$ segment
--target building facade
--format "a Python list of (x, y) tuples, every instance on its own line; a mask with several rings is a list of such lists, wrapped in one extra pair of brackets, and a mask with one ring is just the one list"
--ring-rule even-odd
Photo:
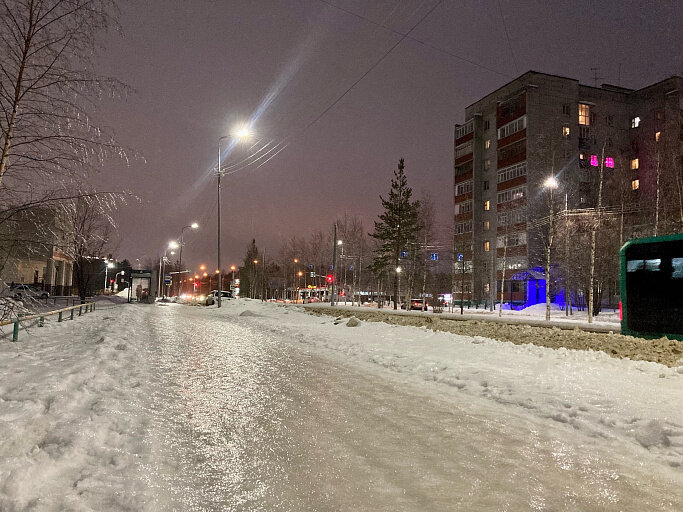
[[(467, 277), (454, 280), (455, 292), (476, 300), (492, 300), (505, 280), (505, 300), (527, 305), (545, 300), (545, 280), (539, 278), (547, 243), (539, 229), (555, 216), (596, 210), (599, 194), (603, 208), (613, 202), (616, 188), (622, 188), (621, 203), (629, 206), (628, 237), (680, 230), (683, 226), (683, 177), (681, 173), (683, 137), (683, 77), (672, 77), (639, 90), (633, 90), (605, 84), (600, 87), (584, 85), (573, 79), (530, 71), (467, 107), (464, 123), (455, 125), (454, 144), (454, 246), (459, 260), (454, 271)], [(601, 172), (604, 190), (599, 190)]]
[(17, 214), (10, 220), (4, 223), (0, 232), (0, 277), (6, 286), (15, 283), (31, 284), (54, 295), (70, 295), (72, 290), (73, 268), (73, 257), (68, 253), (71, 246), (72, 233), (65, 213), (59, 209), (43, 208), (35, 208)]

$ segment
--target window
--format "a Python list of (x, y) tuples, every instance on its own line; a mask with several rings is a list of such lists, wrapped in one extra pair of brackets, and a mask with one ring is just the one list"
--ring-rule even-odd
[(473, 153), (472, 152), (472, 148), (473, 146), (472, 141), (469, 141), (456, 147), (455, 152), (455, 157), (456, 159), (467, 154)]
[(472, 172), (473, 168), (473, 163), (471, 160), (467, 162), (460, 165), (455, 168), (455, 175), (457, 176), (461, 176), (468, 173)]
[(636, 128), (639, 126), (640, 122), (640, 117), (636, 116), (631, 119), (631, 128)]
[(563, 137), (568, 138), (570, 134), (570, 130), (569, 126), (566, 125), (562, 127), (562, 133)]
[(630, 165), (631, 170), (635, 170), (639, 169), (639, 159), (637, 158), (635, 158), (631, 160)]
[(490, 221), (486, 220), (487, 221), (483, 221), (483, 230), (488, 231), (490, 228)]
[(597, 155), (591, 155), (590, 158), (590, 165), (594, 167), (598, 166), (598, 159)]
[(471, 120), (463, 125), (456, 127), (456, 138), (460, 138), (468, 134), (473, 132), (474, 128), (474, 124)]
[(483, 189), (485, 190), (489, 190), (489, 182), (488, 180), (484, 180), (483, 185)]
[(526, 216), (525, 211), (522, 207), (517, 209), (504, 211), (498, 213), (498, 222), (499, 226), (504, 226), (520, 224), (526, 222)]
[(507, 239), (507, 247), (513, 247), (526, 245), (526, 235), (525, 231), (520, 233), (511, 233), (497, 237), (497, 248), (504, 248), (506, 243), (506, 237)]
[(490, 129), (490, 120), (485, 120), (484, 123), (483, 129), (486, 130)]
[(579, 104), (578, 108), (579, 118), (579, 124), (583, 126), (590, 126), (590, 106), (586, 104)]
[(489, 252), (490, 250), (490, 242), (488, 241), (484, 241), (483, 245), (483, 249), (485, 252)]
[(632, 190), (638, 190), (639, 188), (639, 179), (633, 179), (631, 183)]
[(513, 134), (518, 132), (526, 128), (526, 116), (522, 116), (498, 129), (498, 138), (499, 140)]
[(472, 222), (471, 220), (469, 221), (461, 222), (455, 224), (455, 234), (458, 235), (471, 232), (472, 230)]
[(484, 209), (485, 211), (489, 211), (490, 209), (490, 201), (488, 200), (484, 202)]
[(513, 179), (521, 176), (525, 176), (527, 171), (526, 166), (526, 162), (522, 162), (502, 169), (498, 171), (497, 176), (497, 183), (499, 183)]
[(485, 142), (485, 149), (489, 149), (491, 145), (491, 140), (489, 139), (488, 138)]
[(605, 160), (605, 166), (609, 168), (614, 168), (614, 161), (613, 157), (606, 157)]
[(655, 141), (658, 142), (660, 141), (661, 135), (661, 131), (657, 131), (656, 133), (655, 131)]
[(526, 195), (526, 186), (522, 186), (502, 191), (497, 194), (497, 201), (499, 204), (508, 202), (524, 198)]
[(489, 159), (485, 159), (484, 162), (484, 170), (489, 170), (491, 166), (491, 160)]
[(526, 139), (524, 139), (499, 149), (498, 154), (498, 158), (499, 162), (505, 162), (512, 159), (526, 154)]
[(568, 104), (563, 104), (562, 107), (563, 114), (568, 115), (570, 115), (570, 105)]
[(656, 111), (655, 115), (655, 119), (658, 120), (662, 120), (663, 118), (663, 112), (661, 111)]
[(580, 126), (579, 129), (579, 137), (582, 139), (589, 139), (590, 137), (590, 127), (586, 126)]
[(489, 293), (490, 291), (490, 284), (488, 283), (484, 283), (483, 290), (484, 293)]
[(468, 180), (468, 181), (463, 182), (456, 185), (456, 191), (455, 195), (457, 196), (471, 192), (472, 192), (472, 188), (473, 184), (472, 180)]
[(471, 212), (472, 210), (472, 201), (470, 200), (471, 201), (466, 201), (459, 203), (458, 202), (455, 206), (455, 215), (457, 215)]
[(613, 124), (613, 116), (611, 115), (607, 115), (606, 118), (606, 123), (608, 126), (612, 126)]

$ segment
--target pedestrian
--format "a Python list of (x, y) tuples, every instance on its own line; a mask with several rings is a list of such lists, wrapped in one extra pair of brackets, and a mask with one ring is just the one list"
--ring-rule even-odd
[(140, 302), (142, 294), (142, 288), (141, 284), (138, 284), (135, 291), (137, 300), (137, 302)]

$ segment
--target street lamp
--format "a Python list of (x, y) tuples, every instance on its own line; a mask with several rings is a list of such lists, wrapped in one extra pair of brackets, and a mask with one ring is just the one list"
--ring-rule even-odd
[(545, 317), (546, 321), (550, 321), (550, 277), (551, 251), (553, 239), (553, 218), (554, 214), (553, 191), (558, 188), (559, 184), (553, 174), (544, 181), (544, 186), (549, 192), (549, 225), (548, 238), (545, 250), (546, 254), (545, 268), (546, 308)]
[[(218, 139), (218, 152), (216, 172), (217, 174), (217, 267), (219, 271), (218, 274), (218, 298), (217, 307), (220, 308), (222, 304), (222, 276), (220, 271), (221, 267), (221, 248), (220, 244), (221, 234), (221, 178), (222, 174), (221, 169), (221, 141), (231, 138), (228, 136), (223, 136)], [(235, 141), (248, 137), (250, 133), (248, 127), (241, 127), (235, 132), (234, 139)]]
[(186, 226), (185, 226), (181, 229), (180, 244), (179, 259), (179, 263), (182, 267), (182, 251), (184, 244), (184, 233), (185, 229), (191, 228), (192, 229), (198, 229), (199, 227), (198, 223), (195, 222), (191, 224)]
[(160, 273), (161, 273), (159, 281), (159, 294), (165, 298), (165, 289), (164, 285), (165, 277), (165, 266), (167, 259), (168, 250), (171, 249), (170, 255), (176, 254), (172, 249), (178, 249), (178, 244), (175, 240), (171, 240), (168, 244), (164, 251), (164, 255), (160, 263)]
[(113, 261), (109, 261), (105, 259), (105, 273), (104, 288), (105, 292), (108, 286), (108, 269), (116, 267)]

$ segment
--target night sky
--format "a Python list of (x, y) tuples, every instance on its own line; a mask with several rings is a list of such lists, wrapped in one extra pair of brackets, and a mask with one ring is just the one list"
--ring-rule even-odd
[[(252, 237), (273, 256), (285, 240), (330, 227), (335, 217), (348, 213), (366, 218), (368, 231), (380, 210), (379, 194), (386, 195), (399, 157), (405, 158), (407, 177), (417, 196), (430, 194), (437, 208), (438, 221), (445, 226), (452, 220), (453, 125), (463, 121), (464, 107), (530, 69), (579, 79), (591, 85), (596, 67), (599, 82), (639, 88), (683, 71), (683, 6), (680, 0), (645, 1), (617, 0), (586, 1), (480, 0), (324, 0), (146, 0), (121, 3), (120, 32), (112, 31), (103, 42), (99, 70), (128, 84), (134, 91), (123, 99), (104, 102), (98, 115), (124, 146), (130, 148), (128, 161), (109, 161), (95, 180), (102, 188), (131, 190), (142, 197), (120, 210), (117, 257), (132, 260), (158, 256), (169, 240), (178, 237), (182, 227), (196, 220), (202, 227), (197, 233), (186, 230), (183, 259), (192, 269), (201, 263), (216, 266), (216, 181), (211, 172), (216, 166), (218, 139), (238, 124), (251, 121), (255, 138), (224, 158), (224, 167), (242, 160), (251, 146), (270, 148), (282, 144), (258, 162), (223, 179), (223, 268), (240, 262)], [(433, 7), (437, 8), (333, 107), (328, 108), (414, 26)]]

